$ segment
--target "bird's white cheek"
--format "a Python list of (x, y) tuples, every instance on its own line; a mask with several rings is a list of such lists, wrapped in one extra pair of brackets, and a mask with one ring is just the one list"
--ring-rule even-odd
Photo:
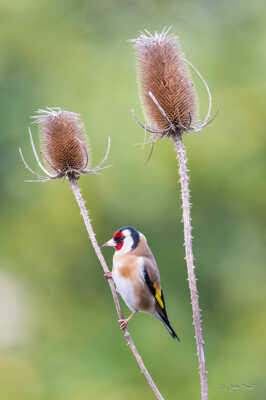
[(129, 252), (132, 250), (132, 245), (133, 247), (134, 242), (131, 236), (127, 236), (124, 240), (123, 245), (120, 250), (116, 250), (116, 254), (120, 254), (119, 255), (128, 253)]

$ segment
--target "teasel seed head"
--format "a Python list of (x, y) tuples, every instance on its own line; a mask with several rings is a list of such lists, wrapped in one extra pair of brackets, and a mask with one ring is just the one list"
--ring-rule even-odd
[(51, 169), (53, 174), (42, 165), (35, 147), (30, 128), (29, 131), (30, 140), (35, 159), (46, 176), (41, 175), (32, 170), (26, 162), (20, 147), (19, 151), (23, 162), (26, 168), (33, 174), (39, 178), (35, 182), (42, 182), (65, 177), (72, 179), (78, 179), (81, 174), (99, 174), (102, 169), (107, 168), (102, 166), (108, 157), (110, 149), (110, 138), (108, 138), (108, 144), (106, 154), (98, 166), (92, 169), (88, 169), (88, 165), (90, 160), (90, 156), (88, 142), (83, 123), (82, 123), (78, 114), (56, 108), (48, 108), (44, 110), (38, 110), (36, 114), (32, 117), (38, 125), (40, 129), (40, 143), (41, 153), (44, 159)]
[[(211, 108), (211, 94), (206, 82), (199, 72), (190, 62), (185, 59), (176, 36), (169, 34), (169, 29), (164, 29), (160, 34), (156, 33), (153, 35), (146, 31), (140, 35), (137, 39), (132, 40), (136, 51), (137, 67), (137, 73), (140, 97), (145, 117), (147, 121), (148, 125), (144, 125), (134, 116), (139, 124), (149, 132), (154, 134), (155, 138), (178, 135), (184, 132), (192, 133), (197, 132), (207, 125), (210, 116)], [(195, 124), (198, 117), (198, 108), (197, 97), (190, 73), (186, 64), (189, 64), (202, 81), (208, 93), (209, 99), (209, 109), (204, 121), (197, 125)]]
[[(166, 114), (172, 125), (178, 129), (188, 129), (197, 116), (197, 103), (195, 91), (190, 75), (184, 60), (184, 56), (180, 48), (177, 37), (168, 34), (168, 31), (164, 30), (160, 35), (156, 33), (152, 35), (147, 32), (143, 33), (134, 41), (136, 52), (137, 63), (138, 81), (141, 101), (146, 119), (151, 126), (159, 130), (164, 131), (169, 128), (169, 123), (162, 114), (151, 95), (152, 94)], [(172, 129), (171, 134), (175, 133)]]
[(49, 109), (45, 110), (39, 110), (34, 117), (35, 121), (39, 126), (40, 130), (40, 143), (42, 155), (50, 166), (56, 173), (60, 172), (65, 174), (71, 171), (80, 171), (86, 168), (89, 162), (89, 151), (88, 140), (86, 136), (84, 126), (80, 119), (79, 115), (75, 113), (59, 109)]

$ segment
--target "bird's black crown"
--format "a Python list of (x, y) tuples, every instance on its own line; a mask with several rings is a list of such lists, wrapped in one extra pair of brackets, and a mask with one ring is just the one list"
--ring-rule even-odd
[(129, 230), (131, 234), (131, 236), (133, 240), (133, 245), (131, 249), (131, 251), (135, 249), (138, 245), (140, 239), (140, 235), (139, 232), (132, 227), (130, 226), (126, 226), (121, 228), (120, 227), (119, 231), (122, 232), (125, 230)]

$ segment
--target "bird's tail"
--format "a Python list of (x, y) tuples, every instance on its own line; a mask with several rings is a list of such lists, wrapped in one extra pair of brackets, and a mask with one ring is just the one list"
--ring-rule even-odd
[(163, 321), (165, 326), (173, 338), (178, 340), (180, 343), (180, 339), (176, 333), (171, 326), (168, 320), (168, 323), (166, 323)]
[(171, 326), (169, 321), (167, 315), (162, 315), (157, 312), (156, 312), (155, 316), (161, 321), (162, 321), (169, 332), (173, 338), (178, 340), (180, 343), (180, 339), (174, 330)]

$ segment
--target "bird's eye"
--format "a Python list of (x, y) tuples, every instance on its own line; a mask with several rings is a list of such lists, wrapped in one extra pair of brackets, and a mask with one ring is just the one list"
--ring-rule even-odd
[(113, 239), (114, 239), (116, 243), (120, 243), (124, 240), (124, 236), (121, 232), (117, 232), (113, 237)]

